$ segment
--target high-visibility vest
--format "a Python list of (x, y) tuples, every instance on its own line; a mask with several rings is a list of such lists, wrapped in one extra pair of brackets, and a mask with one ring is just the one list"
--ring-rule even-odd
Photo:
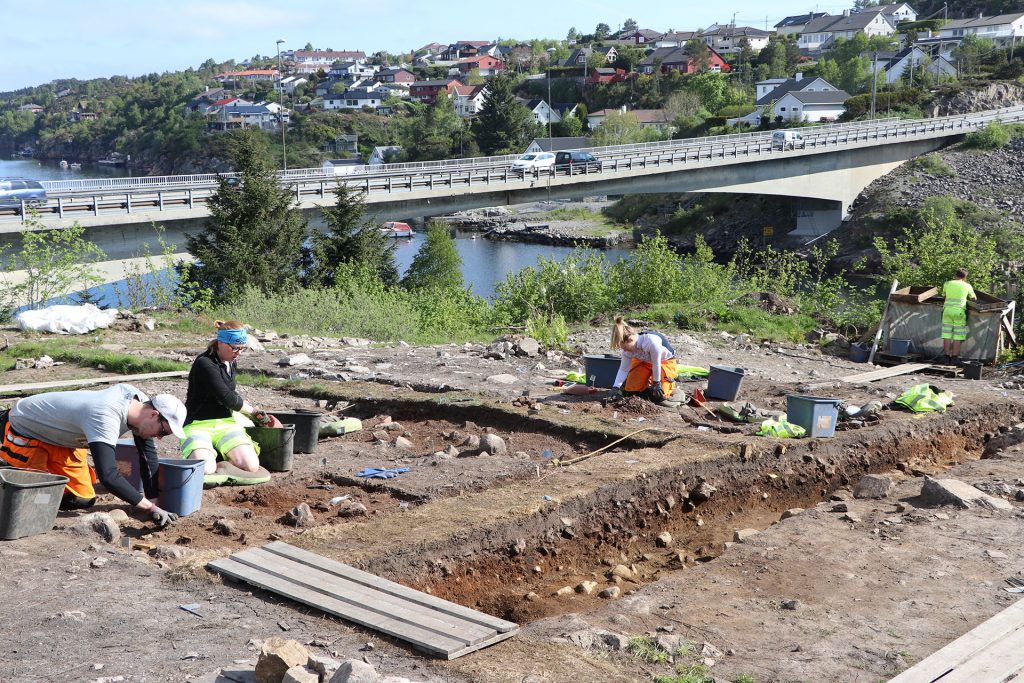
[(951, 391), (942, 391), (931, 385), (923, 383), (911, 387), (893, 402), (909, 409), (914, 412), (944, 412), (948, 406), (953, 404), (954, 396)]
[(966, 309), (968, 298), (976, 298), (973, 288), (970, 284), (963, 280), (956, 280), (947, 281), (943, 286), (942, 294), (945, 299), (943, 306), (945, 308)]
[(804, 427), (791, 423), (784, 417), (771, 418), (763, 422), (756, 434), (762, 436), (771, 436), (781, 438), (798, 438), (803, 436), (807, 433)]

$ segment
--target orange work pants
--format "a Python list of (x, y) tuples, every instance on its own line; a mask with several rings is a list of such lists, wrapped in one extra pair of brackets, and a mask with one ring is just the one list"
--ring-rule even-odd
[[(651, 363), (634, 358), (630, 369), (622, 388), (624, 392), (643, 392), (651, 386), (653, 370)], [(674, 389), (674, 381), (678, 373), (676, 360), (672, 358), (661, 362), (661, 385), (666, 398), (671, 396)]]
[(67, 477), (69, 481), (66, 486), (66, 491), (80, 498), (89, 499), (96, 497), (94, 486), (96, 479), (95, 471), (87, 462), (88, 449), (84, 448), (76, 449), (54, 445), (19, 435), (13, 431), (9, 421), (4, 431), (2, 447), (0, 445), (0, 457), (14, 468), (39, 470)]

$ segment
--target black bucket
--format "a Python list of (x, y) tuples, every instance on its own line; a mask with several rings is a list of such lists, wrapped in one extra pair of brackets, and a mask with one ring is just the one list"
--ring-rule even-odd
[(260, 447), (259, 459), (260, 465), (270, 471), (283, 472), (292, 470), (293, 454), (293, 445), (295, 433), (295, 425), (288, 424), (280, 428), (247, 427), (246, 431), (249, 435)]
[(982, 364), (977, 361), (966, 361), (962, 364), (963, 374), (966, 379), (977, 380), (982, 379)]
[(280, 420), (282, 424), (295, 426), (293, 453), (311, 454), (316, 451), (318, 441), (321, 412), (297, 409), (293, 411), (286, 411), (268, 412), (273, 416)]

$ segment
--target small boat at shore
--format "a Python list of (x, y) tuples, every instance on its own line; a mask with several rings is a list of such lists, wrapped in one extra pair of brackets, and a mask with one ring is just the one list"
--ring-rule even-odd
[(73, 162), (69, 164), (69, 169), (73, 171), (80, 170), (82, 169), (82, 164), (77, 162)]
[(67, 170), (69, 167), (69, 163), (65, 160), (61, 160), (59, 163), (59, 167), (63, 170)]
[(401, 222), (390, 221), (385, 223), (379, 229), (381, 233), (387, 237), (398, 238), (412, 238), (414, 233), (413, 229), (407, 223)]

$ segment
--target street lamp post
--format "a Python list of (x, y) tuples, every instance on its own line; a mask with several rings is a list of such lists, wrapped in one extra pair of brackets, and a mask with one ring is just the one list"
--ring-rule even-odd
[(282, 141), (283, 170), (287, 172), (286, 134), (286, 126), (284, 121), (283, 106), (283, 90), (281, 85), (282, 69), (280, 45), (286, 41), (283, 38), (276, 41), (277, 50), (278, 72), (278, 85), (277, 83), (279, 111), (278, 115)]

